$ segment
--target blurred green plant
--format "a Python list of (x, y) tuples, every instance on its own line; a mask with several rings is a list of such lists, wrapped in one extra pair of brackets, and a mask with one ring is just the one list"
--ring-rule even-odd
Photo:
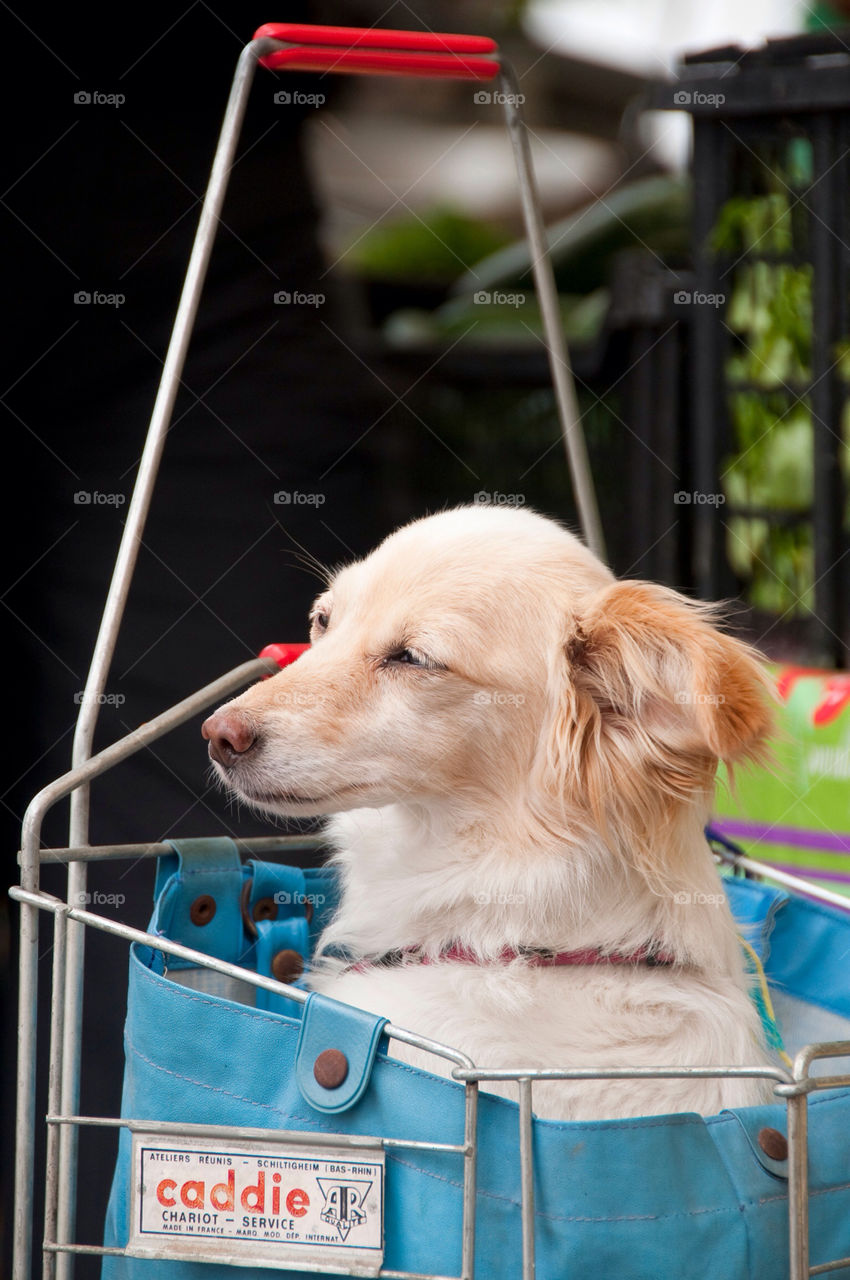
[[(507, 240), (502, 228), (444, 211), (431, 213), (424, 222), (408, 219), (369, 233), (349, 255), (349, 262), (367, 278), (445, 284), (445, 272), (452, 272), (448, 299), (432, 309), (404, 307), (391, 316), (385, 326), (385, 335), (392, 344), (440, 343), (468, 335), (471, 342), (534, 342), (542, 333), (527, 240)], [(591, 344), (602, 330), (609, 303), (608, 281), (614, 256), (637, 245), (650, 249), (659, 257), (685, 260), (689, 247), (690, 185), (678, 176), (659, 175), (630, 183), (547, 228), (547, 237), (568, 341)], [(442, 248), (432, 242), (438, 233), (445, 242)], [(458, 259), (474, 259), (463, 269)], [(489, 236), (492, 246), (479, 254)], [(482, 305), (481, 294), (489, 295), (488, 305)]]
[[(813, 423), (806, 389), (811, 377), (813, 318), (813, 271), (811, 263), (779, 260), (800, 251), (797, 202), (789, 197), (788, 186), (805, 182), (812, 160), (801, 138), (788, 150), (788, 185), (780, 174), (782, 190), (752, 197), (733, 197), (722, 207), (711, 240), (714, 251), (735, 260), (725, 322), (735, 338), (724, 368), (735, 451), (722, 464), (721, 482), (730, 505), (780, 513), (781, 520), (731, 515), (727, 523), (727, 555), (732, 568), (746, 584), (749, 603), (770, 613), (804, 616), (814, 608), (814, 560), (810, 516), (813, 500)], [(850, 378), (850, 342), (836, 349), (841, 377)]]
[(448, 285), (464, 271), (510, 242), (511, 234), (497, 225), (468, 215), (449, 206), (439, 206), (420, 217), (405, 217), (374, 228), (351, 247), (347, 255), (347, 262), (366, 278), (401, 282), (409, 281)]
[[(507, 340), (526, 342), (535, 337), (543, 339), (543, 323), (536, 295), (527, 285), (524, 291), (483, 291), (478, 301), (467, 298), (454, 298), (432, 313), (414, 309), (397, 311), (386, 323), (384, 331), (388, 341), (395, 346), (414, 345), (425, 342), (438, 342), (459, 337), (468, 337), (477, 344), (503, 343)], [(586, 295), (559, 295), (559, 304), (565, 335), (569, 343), (591, 343), (603, 327), (609, 304), (609, 290), (600, 288)]]
[[(552, 388), (501, 384), (494, 388), (445, 384), (437, 371), (417, 386), (418, 417), (429, 424), (425, 450), (408, 438), (404, 471), (416, 477), (417, 501), (432, 508), (469, 501), (477, 489), (497, 493), (579, 525), (569, 490), (559, 421)], [(609, 308), (608, 282), (615, 256), (624, 250), (649, 247), (659, 258), (685, 262), (690, 248), (690, 182), (679, 176), (655, 175), (625, 185), (546, 228), (564, 328), (569, 345), (591, 346), (602, 333)], [(415, 289), (381, 325), (385, 340), (395, 348), (442, 348), (458, 343), (505, 350), (540, 344), (543, 329), (534, 286), (531, 253), (524, 237), (480, 255), (462, 271), (452, 256), (453, 283), (439, 305), (418, 304)], [(628, 468), (611, 461), (623, 455), (623, 389), (602, 396), (578, 386), (579, 405), (612, 562), (630, 565), (635, 554), (625, 513), (632, 499)], [(348, 258), (354, 267), (373, 281), (393, 270), (404, 284), (414, 278), (414, 256), (407, 249), (423, 241), (421, 224), (406, 223), (370, 233)], [(430, 257), (416, 249), (417, 272), (429, 269)], [(462, 256), (471, 239), (451, 245)], [(441, 269), (450, 263), (439, 253), (434, 257)], [(434, 455), (433, 436), (445, 447)]]

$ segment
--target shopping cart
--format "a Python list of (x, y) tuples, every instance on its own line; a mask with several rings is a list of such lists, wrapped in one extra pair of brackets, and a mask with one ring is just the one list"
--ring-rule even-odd
[[(20, 989), (14, 1280), (31, 1277), (35, 1101), (37, 967), (40, 912), (53, 917), (53, 943), (43, 1275), (69, 1277), (77, 1254), (102, 1254), (117, 1275), (194, 1276), (221, 1265), (311, 1273), (417, 1278), (534, 1275), (536, 1253), (544, 1280), (554, 1280), (552, 1250), (561, 1247), (547, 1224), (562, 1173), (546, 1169), (554, 1134), (562, 1147), (567, 1129), (576, 1138), (570, 1159), (596, 1184), (612, 1180), (605, 1125), (547, 1126), (532, 1117), (534, 1082), (543, 1079), (750, 1075), (773, 1079), (777, 1101), (768, 1118), (739, 1114), (715, 1127), (732, 1145), (723, 1157), (728, 1162), (746, 1137), (748, 1176), (771, 1179), (776, 1192), (762, 1203), (733, 1205), (737, 1221), (755, 1222), (763, 1237), (787, 1211), (787, 1259), (791, 1280), (850, 1267), (850, 1256), (809, 1264), (809, 1178), (814, 1175), (820, 1246), (850, 1255), (850, 1094), (850, 1076), (817, 1076), (814, 1063), (850, 1054), (850, 1006), (839, 962), (850, 948), (850, 928), (839, 914), (840, 899), (821, 890), (828, 907), (811, 908), (800, 898), (795, 919), (815, 910), (810, 929), (822, 987), (840, 989), (830, 1013), (833, 1035), (801, 1047), (791, 1068), (493, 1070), (405, 1029), (373, 1022), (331, 1001), (319, 1007), (359, 1044), (367, 1031), (358, 1095), (330, 1117), (317, 1105), (308, 1127), (248, 1126), (239, 1112), (200, 1122), (190, 1109), (174, 1117), (125, 1111), (119, 1118), (78, 1115), (84, 929), (95, 928), (133, 945), (132, 970), (168, 999), (188, 989), (207, 991), (203, 1004), (224, 1020), (251, 1003), (267, 1008), (276, 1028), (307, 1034), (306, 992), (289, 980), (247, 968), (155, 927), (144, 933), (85, 909), (87, 866), (100, 859), (162, 857), (159, 903), (182, 883), (172, 861), (232, 877), (245, 925), (259, 934), (267, 923), (251, 904), (266, 863), (243, 868), (236, 855), (282, 854), (317, 843), (302, 837), (153, 845), (89, 846), (89, 783), (195, 715), (297, 658), (304, 646), (275, 645), (93, 756), (93, 735), (255, 69), (403, 75), (497, 82), (513, 147), (554, 387), (578, 509), (587, 543), (601, 555), (603, 543), (544, 237), (516, 77), (491, 40), (469, 36), (272, 24), (262, 27), (240, 56), (78, 719), (71, 770), (37, 793), (24, 816), (20, 884), (11, 894), (21, 904)], [(358, 1199), (345, 1182), (330, 1190), (338, 1237), (336, 1249), (266, 1237), (204, 1241), (144, 1229), (145, 1174), (131, 1186), (128, 1180), (139, 1161), (160, 1156), (171, 1166), (190, 1149), (200, 1158), (262, 1150), (269, 1170), (300, 1158), (326, 1170), (358, 1168), (368, 1171), (370, 1216), (377, 1187), (386, 1188), (387, 1211), (363, 1248), (351, 1255), (340, 1224), (358, 1221)], [(106, 1246), (74, 1242), (78, 1134), (82, 1125), (112, 1126), (123, 1135)], [(412, 1122), (405, 1133), (384, 1131), (375, 1110), (391, 1060), (374, 1052), (380, 1036), (415, 1046), (453, 1064), (453, 1082), (439, 1081), (461, 1108), (433, 1096), (436, 1076), (410, 1071), (414, 1102), (399, 1096), (387, 1112)], [(427, 1230), (420, 1215), (397, 1216), (402, 1183), (410, 1205), (422, 1203), (422, 1183), (386, 1166), (400, 1151), (419, 1163), (442, 1207), (442, 1231)], [(41, 849), (42, 824), (51, 807), (69, 795), (72, 804), (68, 847)], [(728, 1277), (745, 1276), (753, 1231), (737, 1227), (728, 1250)], [(574, 1274), (598, 1270), (592, 1249), (610, 1228), (593, 1222), (592, 1199), (587, 1219), (580, 1219), (585, 1260)], [(47, 859), (68, 865), (67, 895), (61, 899), (40, 890), (40, 865)], [(738, 894), (743, 915), (771, 915), (775, 892), (741, 885)], [(517, 1083), (518, 1107), (478, 1096), (479, 1083), (499, 1079)], [(200, 894), (184, 905), (192, 928), (202, 932), (216, 912), (210, 894)], [(706, 1127), (699, 1117), (673, 1118), (677, 1142), (699, 1132), (703, 1158)], [(454, 1248), (457, 1262), (439, 1272), (416, 1262), (418, 1242), (428, 1258)], [(629, 1147), (628, 1131), (650, 1133), (637, 1122), (617, 1131), (627, 1172), (634, 1154), (655, 1148)], [(307, 947), (322, 918), (304, 911), (291, 925)], [(335, 886), (328, 872), (304, 873), (314, 884), (330, 902)], [(793, 992), (794, 974), (787, 944), (777, 979)], [(517, 1193), (499, 1191), (502, 1168), (515, 1162)], [(826, 1175), (808, 1138), (809, 1125), (830, 1158)], [(453, 1160), (460, 1172), (448, 1179), (427, 1164)], [(764, 1128), (779, 1134), (769, 1150), (754, 1151)], [(740, 870), (765, 872), (733, 852), (722, 852)], [(161, 1204), (175, 1198), (177, 1181), (160, 1181)], [(370, 1116), (375, 1127), (352, 1129), (352, 1117)], [(558, 1258), (558, 1277), (573, 1267), (573, 1257)], [(814, 1119), (809, 1097), (827, 1091)], [(661, 1248), (678, 1249), (659, 1227)], [(596, 1170), (578, 1152), (596, 1152)], [(434, 1120), (432, 1133), (420, 1131), (422, 1118)], [(443, 1111), (456, 1117), (445, 1131)], [(219, 1198), (231, 1195), (226, 1177)], [(777, 1130), (784, 1112), (787, 1137)], [(649, 1128), (666, 1134), (657, 1118)]]

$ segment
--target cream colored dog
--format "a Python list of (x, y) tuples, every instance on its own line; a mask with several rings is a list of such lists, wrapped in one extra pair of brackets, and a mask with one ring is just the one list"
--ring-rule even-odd
[[(340, 908), (323, 936), (312, 987), (466, 1052), (480, 1067), (762, 1065), (768, 1062), (732, 918), (702, 832), (712, 803), (717, 764), (759, 756), (771, 726), (767, 683), (754, 650), (714, 629), (711, 610), (660, 586), (619, 581), (573, 535), (532, 511), (481, 506), (453, 510), (403, 526), (365, 559), (338, 572), (312, 608), (312, 648), (292, 666), (225, 705), (203, 725), (218, 773), (240, 797), (276, 815), (336, 814), (326, 830), (344, 886)], [(708, 1114), (765, 1100), (765, 1085), (757, 1080), (689, 1078), (547, 1083), (534, 1087), (535, 1112), (551, 1118), (588, 1119), (693, 1110)], [(437, 1072), (449, 1065), (392, 1043), (391, 1052)]]

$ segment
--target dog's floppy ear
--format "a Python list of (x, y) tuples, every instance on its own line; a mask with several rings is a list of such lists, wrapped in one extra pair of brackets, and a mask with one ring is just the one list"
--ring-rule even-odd
[(683, 800), (711, 784), (718, 760), (730, 763), (763, 756), (773, 721), (770, 704), (770, 682), (755, 650), (720, 631), (712, 624), (717, 612), (712, 606), (695, 603), (667, 588), (643, 582), (625, 581), (612, 584), (593, 597), (572, 627), (563, 649), (562, 695), (549, 745), (549, 762), (568, 784), (570, 772), (595, 810), (606, 808), (605, 796), (626, 801), (648, 787)]

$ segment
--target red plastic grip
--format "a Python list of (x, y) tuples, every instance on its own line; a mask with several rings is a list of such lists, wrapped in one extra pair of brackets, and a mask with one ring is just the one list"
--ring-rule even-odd
[(458, 34), (303, 24), (267, 23), (257, 29), (253, 39), (268, 38), (304, 45), (338, 45), (350, 48), (393, 49), (421, 52), (436, 52), (466, 54), (481, 54), (497, 52), (496, 42), (487, 37)]
[(493, 79), (500, 72), (500, 65), (490, 60), (470, 60), (451, 55), (418, 55), (385, 51), (360, 51), (334, 47), (318, 48), (302, 48), (282, 49), (261, 60), (269, 70), (298, 69), (305, 71), (374, 75), (392, 75), (485, 81)]
[(480, 56), (499, 52), (496, 43), (487, 37), (426, 32), (268, 23), (258, 28), (254, 38), (268, 38), (286, 42), (290, 47), (273, 52), (260, 60), (270, 70), (293, 68), (309, 71), (383, 75), (402, 75), (477, 80), (491, 80), (500, 73), (499, 61)]
[(261, 659), (272, 659), (282, 669), (297, 660), (311, 646), (305, 643), (280, 643), (266, 645), (257, 657)]

